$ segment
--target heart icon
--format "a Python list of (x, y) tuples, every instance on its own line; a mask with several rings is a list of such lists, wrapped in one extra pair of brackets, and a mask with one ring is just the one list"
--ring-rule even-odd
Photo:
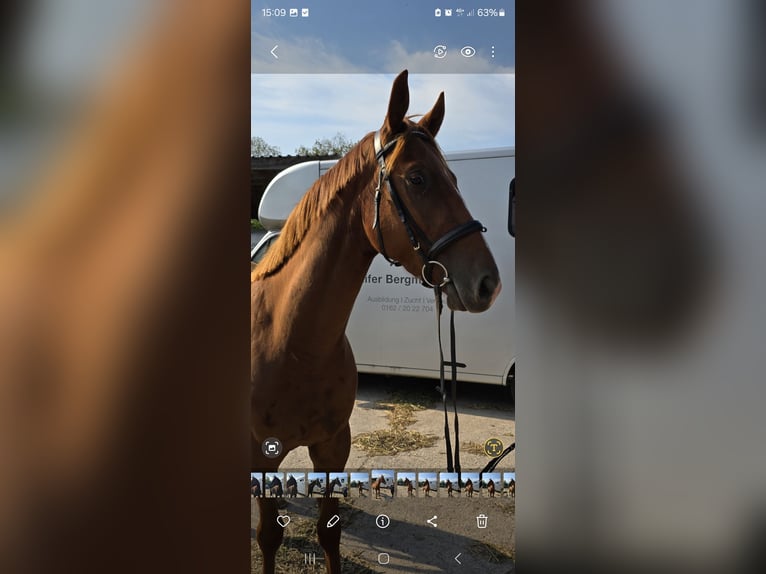
[(284, 528), (289, 524), (291, 519), (289, 515), (280, 515), (277, 517), (277, 521), (280, 526)]

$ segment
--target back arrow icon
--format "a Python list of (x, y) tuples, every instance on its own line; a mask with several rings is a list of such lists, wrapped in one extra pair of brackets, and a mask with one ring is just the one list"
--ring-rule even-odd
[(458, 558), (462, 555), (462, 553), (458, 553), (454, 558), (454, 559), (458, 564), (462, 565)]
[(275, 51), (278, 47), (278, 45), (275, 45), (270, 52), (275, 59), (278, 59), (278, 57)]

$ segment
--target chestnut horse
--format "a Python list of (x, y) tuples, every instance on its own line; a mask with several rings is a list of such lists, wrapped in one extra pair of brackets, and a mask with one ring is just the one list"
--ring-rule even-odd
[(496, 489), (494, 481), (491, 478), (488, 482), (487, 487), (487, 491), (490, 498), (496, 497), (495, 496)]
[(414, 496), (414, 488), (411, 480), (409, 479), (405, 479), (404, 483), (407, 488), (407, 493), (409, 497)]
[(472, 497), (473, 495), (474, 489), (472, 481), (469, 478), (465, 484), (464, 491), (464, 495), (468, 497)]
[(430, 485), (430, 481), (426, 480), (424, 486), (423, 485), (424, 496), (429, 498), (431, 489)]
[(371, 487), (371, 491), (373, 491), (375, 495), (375, 498), (380, 498), (380, 494), (381, 486), (385, 484), (385, 477), (381, 475), (379, 478), (372, 482)]
[(447, 493), (448, 497), (453, 497), (453, 485), (451, 481), (447, 480), (445, 485), (447, 490)]
[[(406, 117), (410, 101), (406, 69), (394, 80), (385, 121), (379, 132), (368, 134), (309, 189), (288, 219), (280, 237), (251, 275), (251, 374), (252, 468), (260, 470), (275, 471), (289, 451), (306, 445), (316, 472), (342, 471), (349, 456), (351, 439), (349, 420), (356, 399), (357, 373), (354, 358), (345, 333), (347, 321), (370, 264), (377, 253), (400, 263), (412, 274), (443, 284), (450, 309), (480, 312), (489, 308), (501, 288), (497, 266), (481, 234), (481, 224), (473, 220), (459, 193), (455, 178), (434, 139), (444, 119), (444, 93), (440, 94), (434, 107), (416, 123)], [(277, 507), (259, 499), (260, 521), (256, 536), (264, 558), (264, 572), (272, 573), (284, 530), (276, 524)], [(324, 498), (319, 504), (318, 539), (324, 550), (328, 573), (340, 573), (340, 529), (325, 527), (330, 516), (337, 512), (337, 499)], [(266, 437), (278, 437), (284, 447), (278, 458), (267, 458), (260, 449)]]

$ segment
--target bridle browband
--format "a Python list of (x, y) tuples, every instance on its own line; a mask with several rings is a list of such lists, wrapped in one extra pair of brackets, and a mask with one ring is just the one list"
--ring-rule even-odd
[[(444, 361), (440, 323), (442, 308), (442, 288), (451, 281), (448, 270), (436, 257), (448, 247), (460, 239), (474, 232), (486, 232), (486, 228), (478, 220), (470, 220), (454, 228), (432, 243), (413, 219), (396, 190), (385, 163), (386, 156), (404, 135), (400, 135), (383, 145), (379, 130), (374, 135), (374, 143), (375, 157), (379, 166), (374, 202), (375, 208), (373, 227), (377, 232), (379, 252), (391, 265), (400, 266), (400, 262), (390, 258), (386, 252), (379, 214), (381, 194), (384, 183), (387, 183), (390, 198), (405, 229), (413, 249), (422, 260), (421, 278), (424, 285), (434, 289), (440, 365), (440, 387), (444, 409), (445, 437), (447, 456), (447, 471), (460, 473), (458, 416), (456, 402), (457, 378), (457, 368), (466, 366), (456, 362), (454, 316), (454, 311), (450, 310), (450, 336), (451, 350), (449, 363)], [(454, 464), (450, 438), (447, 408), (447, 395), (444, 371), (446, 365), (451, 366), (451, 379), (450, 383), (453, 406), (455, 435)], [(439, 266), (443, 272), (443, 280), (439, 283), (432, 282), (431, 273), (433, 266)], [(432, 142), (432, 137), (423, 131), (412, 129), (407, 133)], [(421, 242), (430, 246), (425, 253)]]

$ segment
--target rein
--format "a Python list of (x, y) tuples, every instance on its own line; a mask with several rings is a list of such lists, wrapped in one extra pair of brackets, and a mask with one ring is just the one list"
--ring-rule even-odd
[[(399, 135), (383, 146), (379, 131), (374, 134), (375, 157), (379, 165), (378, 178), (374, 199), (375, 211), (373, 226), (377, 231), (379, 251), (388, 262), (395, 266), (401, 266), (400, 262), (390, 258), (386, 253), (379, 215), (381, 192), (386, 181), (390, 198), (405, 229), (412, 247), (422, 260), (421, 277), (424, 285), (434, 290), (439, 353), (440, 385), (444, 410), (445, 431), (445, 439), (447, 455), (447, 472), (460, 471), (459, 446), (459, 426), (456, 395), (457, 389), (457, 367), (467, 366), (456, 361), (454, 316), (454, 311), (450, 309), (450, 361), (445, 362), (441, 335), (442, 288), (451, 281), (447, 268), (435, 258), (449, 246), (466, 235), (476, 232), (486, 232), (486, 228), (478, 220), (470, 220), (454, 228), (432, 243), (417, 225), (403, 203), (393, 184), (385, 164), (385, 157), (403, 136)], [(449, 430), (445, 370), (446, 365), (452, 366), (450, 383), (454, 415), (455, 444), (453, 457)], [(433, 266), (439, 266), (444, 273), (441, 283), (432, 282), (431, 273)], [(411, 130), (411, 134), (430, 141), (430, 136), (421, 130)], [(420, 240), (424, 240), (430, 247), (427, 252), (423, 251)]]

